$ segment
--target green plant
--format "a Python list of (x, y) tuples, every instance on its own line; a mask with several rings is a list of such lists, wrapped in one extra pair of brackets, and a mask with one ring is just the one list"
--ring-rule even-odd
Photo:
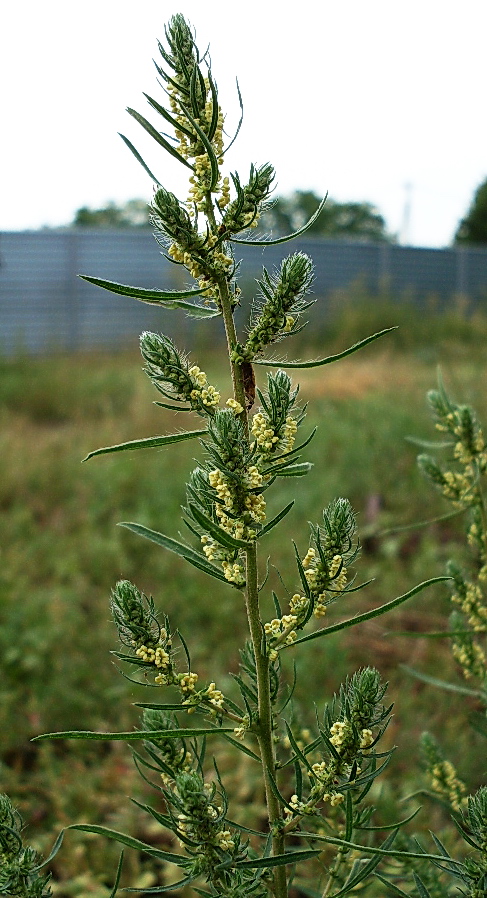
[[(314, 732), (301, 727), (286, 659), (299, 645), (345, 630), (402, 605), (428, 585), (424, 582), (381, 607), (323, 627), (319, 621), (360, 587), (350, 575), (359, 554), (354, 512), (345, 498), (328, 501), (319, 524), (311, 524), (309, 539), (299, 536), (294, 544), (297, 589), (271, 583), (272, 571), (259, 560), (256, 547), (292, 510), (292, 500), (268, 520), (265, 494), (279, 478), (305, 477), (312, 466), (301, 458), (315, 431), (295, 442), (306, 413), (284, 368), (314, 368), (342, 359), (387, 333), (385, 329), (328, 358), (305, 362), (279, 362), (261, 357), (270, 346), (301, 331), (312, 279), (312, 261), (302, 253), (291, 254), (273, 274), (264, 269), (247, 334), (238, 338), (233, 314), (241, 299), (233, 246), (243, 241), (265, 245), (273, 241), (248, 236), (270, 198), (274, 174), (271, 165), (253, 166), (244, 185), (237, 174), (223, 177), (223, 115), (206, 53), (201, 59), (191, 30), (181, 15), (172, 18), (166, 31), (167, 48), (160, 46), (164, 67), (157, 67), (170, 99), (170, 110), (148, 96), (151, 107), (176, 131), (173, 143), (133, 109), (128, 111), (154, 140), (191, 172), (189, 200), (184, 204), (159, 184), (127, 137), (124, 141), (158, 185), (151, 207), (156, 238), (176, 265), (183, 265), (197, 284), (177, 292), (130, 287), (86, 276), (87, 280), (115, 293), (185, 311), (197, 319), (223, 319), (233, 391), (222, 407), (220, 390), (208, 382), (207, 375), (164, 335), (144, 333), (140, 341), (147, 374), (162, 398), (157, 405), (197, 415), (198, 428), (97, 449), (90, 456), (160, 447), (198, 438), (204, 455), (188, 480), (184, 521), (190, 534), (187, 542), (131, 522), (123, 526), (168, 550), (232, 590), (237, 610), (246, 615), (249, 635), (232, 683), (200, 682), (186, 639), (135, 585), (123, 579), (112, 592), (112, 611), (123, 647), (115, 656), (151, 687), (170, 689), (168, 702), (138, 702), (143, 711), (140, 730), (119, 733), (65, 732), (39, 737), (142, 742), (144, 752), (134, 749), (135, 764), (158, 792), (157, 807), (139, 803), (157, 824), (174, 835), (169, 850), (105, 827), (78, 823), (69, 828), (100, 834), (181, 870), (182, 879), (152, 888), (156, 891), (191, 887), (201, 895), (284, 898), (292, 893), (333, 898), (369, 885), (379, 863), (390, 858), (442, 861), (444, 856), (391, 848), (404, 821), (373, 825), (372, 786), (390, 760), (392, 749), (379, 745), (392, 711), (385, 699), (386, 687), (377, 670), (368, 666), (351, 675), (316, 717)], [(207, 743), (218, 737), (260, 768), (266, 809), (264, 826), (250, 808), (241, 822), (217, 765), (207, 760)], [(267, 375), (267, 386), (256, 387), (254, 365), (279, 369)], [(19, 895), (35, 894), (30, 881)], [(472, 815), (480, 818), (483, 810), (475, 805)], [(250, 415), (257, 397), (261, 407)], [(112, 893), (120, 880), (121, 861)]]

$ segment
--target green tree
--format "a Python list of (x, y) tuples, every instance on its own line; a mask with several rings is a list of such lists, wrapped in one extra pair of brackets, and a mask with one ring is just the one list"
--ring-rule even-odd
[(476, 244), (487, 244), (487, 177), (477, 189), (475, 193), (467, 215), (460, 222), (454, 238), (455, 243)]
[(113, 202), (108, 203), (105, 207), (94, 209), (84, 206), (76, 211), (72, 224), (75, 227), (110, 228), (149, 227), (149, 207), (146, 201), (142, 199), (131, 199), (122, 205), (118, 205)]
[[(367, 240), (392, 241), (392, 236), (387, 233), (384, 219), (371, 203), (361, 202), (339, 203), (329, 197), (321, 213), (308, 230), (308, 234), (340, 238)], [(272, 207), (261, 218), (262, 226), (273, 232), (277, 236), (293, 232), (301, 227), (311, 217), (318, 207), (320, 199), (313, 191), (298, 190), (288, 197), (278, 197)]]

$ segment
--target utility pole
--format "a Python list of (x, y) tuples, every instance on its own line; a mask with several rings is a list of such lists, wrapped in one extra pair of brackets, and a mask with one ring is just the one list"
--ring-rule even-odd
[(410, 223), (411, 217), (412, 195), (413, 186), (411, 182), (407, 182), (404, 184), (405, 196), (402, 223), (400, 234), (400, 243), (407, 246), (410, 242)]

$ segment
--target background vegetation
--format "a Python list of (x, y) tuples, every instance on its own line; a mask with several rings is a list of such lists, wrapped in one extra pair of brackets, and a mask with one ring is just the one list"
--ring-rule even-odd
[[(209, 663), (225, 689), (242, 636), (234, 591), (207, 582), (203, 574), (190, 576), (179, 560), (116, 526), (117, 521), (134, 520), (177, 536), (171, 527), (184, 500), (184, 481), (198, 447), (181, 442), (177, 449), (103, 457), (80, 467), (80, 460), (93, 448), (174, 429), (172, 414), (150, 404), (156, 398), (135, 351), (122, 354), (3, 360), (0, 373), (0, 439), (2, 446), (0, 608), (0, 770), (2, 784), (30, 823), (28, 839), (42, 851), (48, 848), (60, 827), (71, 822), (103, 823), (142, 838), (153, 838), (144, 819), (125, 797), (143, 790), (126, 747), (119, 744), (30, 744), (32, 735), (58, 729), (132, 729), (138, 718), (130, 703), (148, 696), (119, 676), (107, 653), (118, 646), (108, 610), (108, 595), (117, 578), (133, 579), (191, 636), (195, 665), (204, 677)], [(455, 518), (417, 529), (394, 529), (443, 514), (448, 508), (422, 479), (415, 465), (416, 449), (405, 440), (408, 435), (433, 437), (424, 395), (435, 383), (438, 362), (453, 396), (474, 405), (486, 421), (487, 401), (483, 387), (486, 358), (487, 314), (456, 309), (441, 313), (369, 297), (337, 295), (327, 333), (313, 333), (313, 344), (299, 347), (299, 354), (327, 355), (382, 327), (400, 323), (399, 331), (338, 365), (300, 373), (302, 400), (312, 400), (308, 424), (320, 426), (320, 438), (310, 445), (309, 456), (318, 468), (313, 479), (300, 485), (296, 505), (285, 524), (304, 552), (308, 543), (307, 519), (317, 519), (324, 505), (337, 493), (348, 497), (357, 511), (363, 549), (360, 579), (376, 578), (367, 590), (349, 598), (346, 617), (394, 597), (425, 578), (443, 573), (445, 558), (463, 554), (462, 520)], [(404, 672), (402, 662), (461, 684), (446, 641), (429, 640), (420, 633), (445, 627), (449, 606), (447, 590), (437, 586), (407, 603), (394, 615), (361, 626), (327, 645), (327, 656), (318, 640), (303, 651), (301, 685), (309, 715), (314, 715), (313, 700), (323, 705), (351, 669), (373, 663), (388, 680), (396, 714), (388, 742), (399, 746), (378, 800), (385, 820), (391, 795), (406, 795), (417, 773), (413, 766), (419, 733), (427, 726), (440, 740), (471, 792), (481, 783), (480, 742), (464, 723), (469, 703), (448, 693), (443, 696)], [(53, 867), (59, 895), (108, 895), (111, 884), (104, 876), (116, 867), (116, 848), (88, 835), (70, 834)], [(259, 814), (260, 789), (242, 760), (242, 768), (226, 771), (239, 782), (241, 803), (251, 802)], [(221, 358), (209, 352), (195, 358), (215, 385), (229, 382)], [(133, 855), (127, 872), (150, 886), (156, 874)], [(295, 572), (286, 568), (287, 550), (279, 571), (270, 570), (271, 584), (280, 576), (293, 591)], [(427, 806), (419, 821), (427, 829), (434, 813), (437, 831), (441, 831), (441, 810)], [(276, 558), (287, 536), (281, 528), (276, 546), (269, 535), (269, 551)], [(221, 770), (228, 768), (222, 747)]]

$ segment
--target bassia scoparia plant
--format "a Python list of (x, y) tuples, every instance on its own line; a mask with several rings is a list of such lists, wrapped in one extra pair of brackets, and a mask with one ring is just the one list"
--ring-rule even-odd
[[(156, 239), (169, 259), (186, 271), (188, 289), (176, 291), (131, 287), (88, 276), (86, 280), (114, 293), (185, 312), (195, 319), (210, 319), (225, 332), (231, 378), (231, 396), (209, 381), (205, 372), (165, 334), (142, 333), (141, 348), (146, 370), (164, 408), (196, 414), (199, 427), (95, 450), (91, 455), (156, 448), (191, 439), (200, 445), (200, 460), (187, 482), (184, 515), (186, 541), (134, 522), (122, 525), (182, 558), (208, 578), (208, 601), (211, 605), (211, 577), (223, 583), (233, 592), (236, 614), (246, 618), (249, 631), (232, 691), (215, 681), (203, 682), (191, 661), (191, 644), (149, 596), (125, 579), (113, 589), (112, 610), (122, 646), (116, 657), (137, 677), (162, 691), (161, 701), (143, 702), (141, 728), (129, 733), (57, 733), (44, 738), (118, 739), (135, 742), (134, 757), (140, 771), (158, 793), (154, 806), (142, 805), (153, 820), (173, 836), (173, 851), (166, 850), (105, 827), (78, 823), (73, 828), (99, 834), (143, 852), (155, 861), (178, 866), (182, 876), (170, 887), (210, 896), (283, 898), (292, 894), (335, 898), (370, 885), (381, 861), (395, 855), (393, 845), (402, 821), (374, 827), (370, 788), (390, 760), (391, 750), (380, 747), (391, 714), (378, 670), (365, 668), (348, 677), (331, 702), (317, 710), (314, 732), (302, 733), (282, 664), (283, 653), (304, 651), (309, 640), (323, 639), (323, 667), (327, 665), (326, 636), (390, 611), (420, 591), (424, 583), (375, 610), (323, 626), (330, 606), (344, 607), (349, 594), (360, 588), (353, 570), (359, 554), (354, 512), (346, 498), (328, 498), (320, 521), (290, 547), (296, 566), (295, 585), (276, 594), (267, 585), (265, 555), (258, 556), (261, 541), (292, 509), (292, 501), (271, 519), (267, 513), (267, 491), (283, 478), (309, 476), (311, 469), (304, 452), (315, 432), (302, 432), (306, 414), (287, 370), (324, 366), (360, 349), (388, 332), (374, 334), (336, 355), (308, 362), (278, 361), (265, 355), (275, 344), (301, 331), (313, 278), (313, 261), (301, 251), (286, 257), (277, 271), (263, 271), (245, 332), (238, 335), (233, 313), (247, 302), (238, 285), (240, 242), (263, 246), (288, 241), (308, 227), (275, 241), (254, 231), (270, 199), (275, 175), (271, 164), (251, 165), (246, 180), (236, 173), (224, 174), (225, 158), (233, 140), (228, 139), (208, 54), (200, 54), (191, 28), (180, 14), (170, 20), (156, 67), (165, 91), (165, 105), (146, 94), (150, 107), (162, 120), (163, 132), (132, 108), (129, 113), (161, 148), (189, 171), (189, 195), (181, 201), (160, 183), (128, 138), (122, 138), (156, 184), (150, 211)], [(223, 777), (208, 755), (213, 740), (224, 740), (236, 752), (243, 752), (261, 773), (267, 816), (260, 830), (234, 821)], [(11, 895), (35, 894), (33, 880)], [(272, 369), (257, 386), (255, 369)], [(274, 616), (265, 617), (266, 598), (273, 601)], [(7, 820), (0, 828), (6, 838), (12, 828)]]

